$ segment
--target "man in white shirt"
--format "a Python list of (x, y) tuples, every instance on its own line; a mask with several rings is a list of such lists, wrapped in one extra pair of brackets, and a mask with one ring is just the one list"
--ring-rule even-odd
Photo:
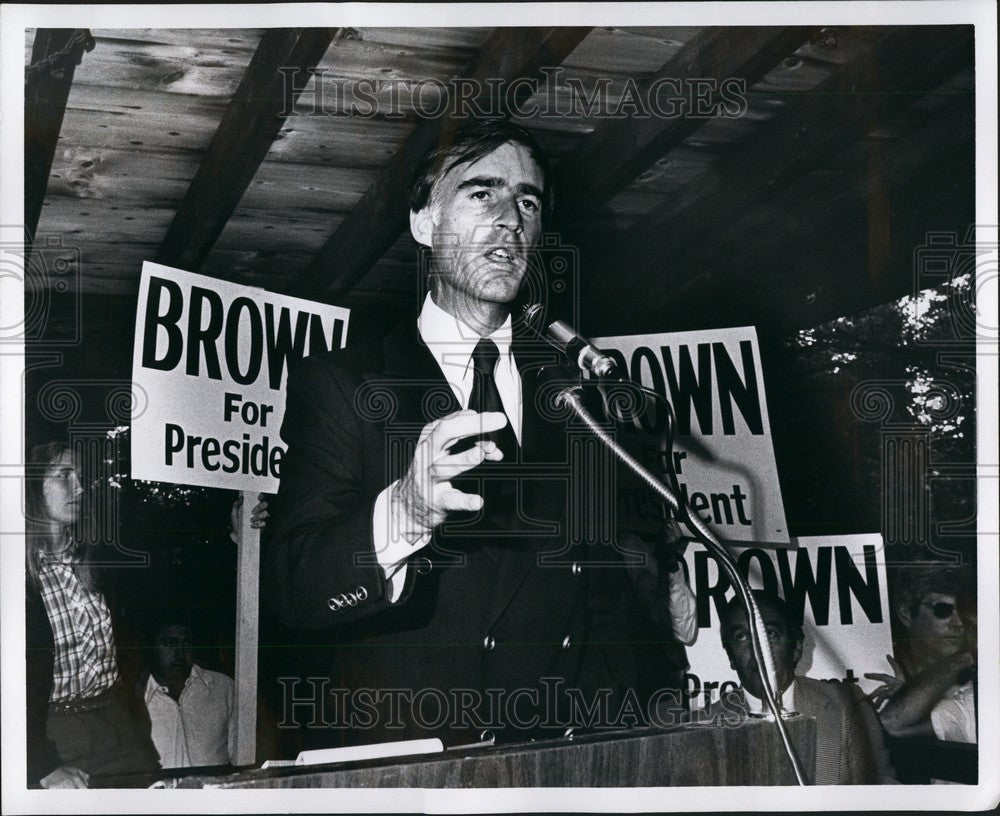
[(194, 663), (192, 645), (192, 627), (180, 616), (175, 620), (162, 620), (155, 631), (150, 674), (145, 684), (144, 697), (152, 725), (152, 739), (164, 768), (228, 765), (231, 761), (232, 719), (234, 692), (233, 680), (226, 675), (203, 668)]
[[(815, 768), (805, 770), (816, 785), (873, 784), (894, 783), (895, 779), (884, 745), (882, 730), (874, 709), (857, 686), (833, 681), (821, 681), (794, 674), (802, 652), (803, 631), (800, 618), (780, 597), (757, 589), (753, 594), (761, 613), (777, 676), (777, 692), (781, 697), (781, 709), (815, 718), (817, 738)], [(722, 611), (720, 633), (732, 667), (739, 677), (743, 693), (741, 704), (750, 716), (771, 716), (764, 700), (763, 688), (752, 649), (748, 617), (739, 597), (734, 597)]]

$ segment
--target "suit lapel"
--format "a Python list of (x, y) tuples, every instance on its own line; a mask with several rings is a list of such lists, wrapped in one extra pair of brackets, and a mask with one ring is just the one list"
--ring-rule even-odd
[(815, 753), (815, 764), (812, 780), (814, 784), (832, 784), (830, 778), (836, 779), (842, 751), (839, 736), (839, 715), (833, 710), (833, 702), (821, 682), (804, 677), (797, 677), (795, 685), (795, 706), (803, 715), (815, 717), (817, 734)]
[(801, 707), (811, 713), (820, 710), (825, 710), (831, 707), (832, 703), (828, 696), (821, 692), (810, 678), (797, 677), (795, 684), (795, 703), (797, 707)]
[[(397, 408), (391, 423), (412, 431), (415, 439), (423, 427), (428, 422), (458, 410), (460, 406), (431, 352), (420, 337), (417, 328), (415, 316), (411, 315), (402, 321), (383, 341), (383, 370), (381, 379), (397, 401)], [(377, 382), (380, 378), (379, 374), (373, 374), (370, 379)]]
[[(549, 350), (540, 351), (537, 346), (517, 335), (512, 345), (512, 352), (521, 379), (522, 401), (522, 432), (521, 439), (524, 459), (530, 462), (551, 461), (554, 442), (565, 435), (565, 429), (542, 416), (536, 401), (538, 397), (538, 374), (542, 367), (554, 361), (553, 353)], [(554, 437), (554, 432), (561, 435)]]

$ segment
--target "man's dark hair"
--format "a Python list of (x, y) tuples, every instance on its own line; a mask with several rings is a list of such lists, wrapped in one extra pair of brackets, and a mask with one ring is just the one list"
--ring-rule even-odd
[(919, 611), (919, 606), (928, 593), (937, 593), (958, 598), (968, 593), (973, 582), (967, 568), (946, 565), (921, 565), (919, 566), (905, 566), (900, 568), (892, 587), (891, 598), (893, 612), (904, 606), (915, 616)]
[[(792, 642), (800, 642), (804, 640), (803, 623), (801, 614), (797, 614), (788, 603), (774, 593), (759, 589), (752, 590), (752, 594), (762, 614), (767, 610), (775, 612), (785, 624), (788, 630), (789, 637)], [(720, 613), (720, 631), (724, 645), (730, 641), (729, 635), (737, 620), (747, 619), (746, 611), (738, 593), (723, 608)]]
[(160, 631), (167, 627), (176, 625), (186, 627), (193, 632), (195, 628), (193, 616), (188, 608), (174, 603), (162, 603), (153, 605), (146, 609), (144, 617), (144, 636), (147, 644), (153, 646)]
[(543, 215), (551, 209), (551, 196), (550, 171), (546, 156), (534, 138), (527, 130), (504, 119), (488, 119), (476, 121), (444, 136), (444, 140), (422, 160), (416, 170), (410, 189), (409, 203), (411, 211), (416, 212), (424, 208), (430, 199), (434, 184), (449, 171), (458, 165), (472, 163), (488, 155), (507, 143), (513, 143), (525, 147), (541, 170), (544, 180), (543, 203)]

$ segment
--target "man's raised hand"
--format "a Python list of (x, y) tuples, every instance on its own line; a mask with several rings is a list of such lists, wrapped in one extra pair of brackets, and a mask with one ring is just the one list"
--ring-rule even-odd
[(456, 453), (451, 450), (462, 440), (499, 430), (507, 424), (507, 416), (501, 412), (480, 413), (470, 410), (461, 410), (427, 424), (421, 432), (410, 467), (397, 486), (392, 498), (414, 526), (428, 532), (444, 521), (449, 511), (476, 511), (483, 507), (483, 499), (480, 495), (465, 493), (453, 487), (450, 480), (475, 467), (485, 460), (498, 461), (503, 458), (501, 450), (491, 440), (478, 440), (471, 447)]

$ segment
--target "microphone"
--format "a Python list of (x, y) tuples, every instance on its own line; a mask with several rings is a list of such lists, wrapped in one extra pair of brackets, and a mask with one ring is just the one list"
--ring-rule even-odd
[(538, 303), (526, 305), (522, 311), (526, 324), (535, 334), (565, 355), (583, 371), (588, 372), (600, 379), (621, 379), (615, 361), (595, 348), (588, 340), (580, 335), (568, 324), (559, 320), (543, 325), (543, 307)]

